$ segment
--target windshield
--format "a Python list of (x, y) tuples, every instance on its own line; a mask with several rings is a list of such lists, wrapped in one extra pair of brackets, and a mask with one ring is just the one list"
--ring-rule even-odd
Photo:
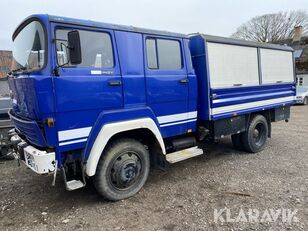
[(40, 69), (44, 66), (45, 62), (45, 36), (42, 24), (37, 21), (33, 21), (30, 23), (21, 30), (15, 38), (13, 42), (13, 53), (12, 70), (19, 71), (32, 71)]

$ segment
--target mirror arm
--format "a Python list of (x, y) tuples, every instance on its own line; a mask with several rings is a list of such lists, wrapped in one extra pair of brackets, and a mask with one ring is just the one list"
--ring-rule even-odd
[(52, 42), (55, 43), (57, 41), (62, 41), (67, 42), (69, 40), (61, 39), (54, 38), (53, 40), (52, 38)]
[[(52, 72), (53, 75), (58, 77), (59, 75), (60, 77), (60, 68), (61, 68), (70, 63), (69, 57), (67, 57), (67, 62), (60, 65), (57, 64), (53, 71)], [(63, 43), (60, 44), (63, 45), (67, 50), (70, 49), (68, 46)], [(66, 41), (68, 40), (57, 39), (53, 39), (56, 41)], [(68, 53), (67, 51), (66, 53)]]
[(52, 74), (57, 77), (60, 76), (60, 68), (58, 65), (53, 69)]

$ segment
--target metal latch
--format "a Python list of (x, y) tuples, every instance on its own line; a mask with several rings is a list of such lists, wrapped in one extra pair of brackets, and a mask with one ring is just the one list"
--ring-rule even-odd
[(219, 97), (218, 96), (215, 92), (214, 94), (212, 94), (211, 98), (215, 99)]

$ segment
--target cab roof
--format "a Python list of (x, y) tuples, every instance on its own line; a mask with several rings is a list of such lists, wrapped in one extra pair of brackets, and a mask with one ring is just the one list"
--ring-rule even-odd
[(140, 33), (150, 34), (168, 36), (173, 37), (188, 38), (188, 36), (184, 34), (178, 33), (159, 30), (155, 30), (131, 26), (127, 26), (114, 24), (99, 22), (90, 20), (86, 20), (70, 18), (58, 16), (48, 15), (49, 21), (52, 22), (62, 23), (74, 25), (86, 26), (96, 28), (112, 29), (115, 30), (126, 31)]
[(173, 37), (182, 38), (187, 38), (188, 40), (188, 36), (184, 34), (160, 30), (156, 30), (136, 27), (132, 26), (128, 26), (108, 23), (94, 21), (90, 20), (86, 20), (80, 19), (57, 16), (45, 14), (33, 14), (25, 19), (22, 23), (18, 25), (18, 26), (13, 34), (12, 38), (14, 41), (14, 39), (23, 27), (30, 22), (35, 19), (37, 19), (45, 23), (50, 22), (60, 23), (74, 25), (79, 26), (83, 26), (95, 28), (111, 29), (113, 30), (133, 32), (140, 33), (156, 35)]
[(46, 14), (38, 14), (30, 16), (26, 19), (18, 26), (13, 35), (13, 39), (28, 21), (33, 20), (33, 18), (37, 18), (43, 21), (47, 21), (52, 22), (61, 23), (80, 26), (84, 26), (96, 28), (112, 29), (113, 30), (126, 31), (140, 33), (157, 35), (182, 38), (187, 38), (197, 36), (201, 36), (205, 41), (210, 42), (214, 42), (218, 43), (229, 44), (254, 47), (267, 48), (281, 50), (290, 51), (294, 50), (290, 47), (281, 45), (266, 43), (255, 42), (236, 39), (224, 37), (221, 37), (197, 33), (188, 35), (180, 33), (171, 32), (160, 30), (156, 30), (122, 25), (106, 23), (89, 20), (78, 19), (59, 16), (50, 15)]

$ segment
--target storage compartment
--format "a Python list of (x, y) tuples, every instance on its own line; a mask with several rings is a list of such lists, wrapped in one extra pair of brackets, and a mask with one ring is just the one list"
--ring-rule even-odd
[[(294, 104), (295, 88), (293, 60), (292, 55), (293, 49), (286, 46), (264, 43), (262, 43), (198, 34), (191, 37), (190, 47), (193, 59), (193, 63), (198, 79), (198, 120), (209, 121), (220, 121), (215, 124), (215, 136), (218, 136), (232, 133), (232, 128), (224, 128), (224, 124), (237, 124), (233, 121), (227, 119), (256, 112), (274, 109)], [(275, 120), (281, 120), (288, 117), (287, 113), (283, 112), (277, 111), (274, 117)], [(238, 129), (236, 126), (233, 131)]]
[(260, 49), (260, 55), (262, 71), (262, 83), (267, 84), (271, 84), (289, 82), (293, 82), (294, 80), (293, 59), (292, 52), (288, 52), (279, 50), (264, 49)]
[(211, 82), (211, 88), (220, 88), (242, 86), (246, 86), (259, 85), (258, 60), (258, 53), (257, 48), (253, 47), (238, 46), (234, 45), (215, 43), (209, 41), (207, 45), (208, 51), (208, 57), (209, 71)]
[(228, 135), (233, 134), (244, 132), (246, 129), (246, 116), (237, 116), (235, 117), (218, 120), (213, 122), (212, 127), (213, 125), (213, 130), (212, 130), (214, 134), (213, 134), (215, 138), (221, 138)]
[(272, 121), (275, 122), (289, 119), (290, 117), (290, 106), (286, 106), (286, 107), (275, 108), (274, 111)]

